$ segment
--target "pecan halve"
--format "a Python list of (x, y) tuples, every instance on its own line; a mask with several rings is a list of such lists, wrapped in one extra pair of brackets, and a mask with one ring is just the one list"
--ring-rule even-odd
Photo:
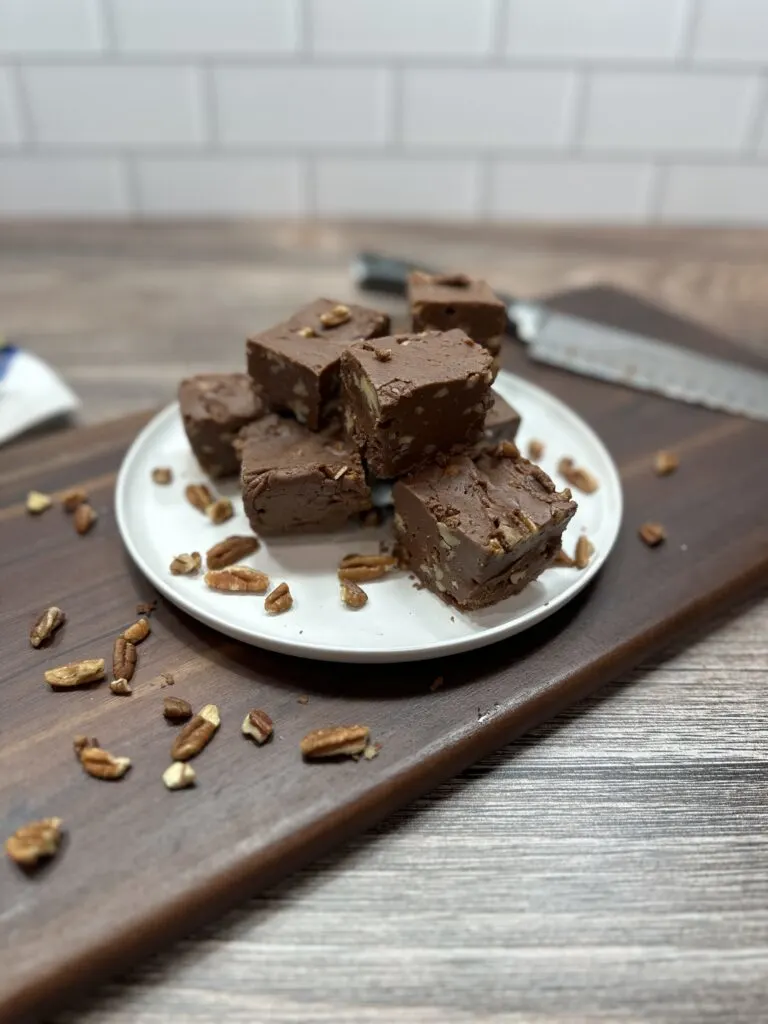
[(213, 495), (208, 487), (204, 484), (191, 484), (186, 487), (184, 492), (186, 500), (196, 509), (204, 514), (207, 509), (214, 501)]
[(240, 593), (265, 593), (269, 585), (269, 579), (267, 575), (260, 571), (247, 566), (235, 565), (218, 570), (209, 570), (204, 577), (206, 583), (211, 589), (223, 592)]
[(344, 557), (339, 566), (337, 573), (339, 579), (355, 582), (365, 582), (380, 578), (397, 566), (397, 559), (389, 555), (379, 554), (363, 555), (353, 554)]
[(80, 762), (86, 773), (97, 779), (112, 781), (122, 778), (130, 768), (132, 763), (129, 757), (117, 757), (99, 747), (84, 747), (80, 752)]
[(114, 640), (113, 651), (113, 674), (115, 678), (122, 678), (130, 682), (134, 674), (137, 660), (137, 655), (136, 646), (123, 636), (119, 636)]
[(174, 761), (185, 761), (199, 754), (210, 741), (221, 723), (217, 705), (207, 705), (197, 713), (178, 734), (171, 748), (171, 756)]
[(142, 617), (125, 630), (122, 635), (126, 640), (134, 644), (139, 644), (148, 636), (151, 631), (150, 624), (146, 618)]
[(265, 598), (264, 607), (268, 613), (273, 615), (280, 614), (290, 609), (293, 604), (293, 598), (287, 583), (282, 582)]
[(66, 619), (65, 613), (59, 608), (55, 606), (51, 606), (44, 611), (38, 619), (30, 632), (30, 643), (33, 647), (38, 648), (47, 640), (52, 636), (55, 631), (63, 625)]
[(58, 851), (62, 838), (62, 819), (55, 816), (23, 824), (5, 843), (5, 849), (9, 858), (23, 867), (34, 867), (40, 860), (52, 857)]
[(363, 753), (368, 742), (370, 731), (368, 727), (363, 725), (352, 725), (350, 726), (338, 726), (316, 729), (309, 733), (301, 740), (300, 747), (302, 755), (308, 759), (342, 756), (354, 756)]
[(260, 542), (256, 536), (233, 535), (212, 546), (206, 554), (206, 562), (208, 570), (218, 570), (234, 564), (259, 550)]
[(104, 659), (83, 659), (83, 660), (71, 663), (48, 670), (44, 673), (45, 679), (53, 688), (71, 688), (102, 680), (105, 673), (105, 666)]

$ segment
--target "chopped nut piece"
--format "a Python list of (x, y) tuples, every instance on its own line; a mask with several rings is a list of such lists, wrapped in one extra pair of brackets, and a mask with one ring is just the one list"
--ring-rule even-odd
[(173, 478), (172, 470), (168, 467), (155, 467), (151, 473), (151, 478), (154, 483), (160, 485), (168, 485), (172, 482)]
[(83, 749), (87, 747), (98, 747), (99, 745), (98, 739), (94, 738), (90, 738), (84, 735), (75, 735), (73, 742), (73, 748), (78, 760)]
[(149, 602), (141, 602), (136, 605), (136, 614), (143, 616), (148, 616), (156, 610), (157, 604), (157, 600), (155, 599)]
[(219, 525), (225, 522), (234, 516), (234, 508), (231, 500), (227, 498), (219, 498), (206, 509), (206, 513), (213, 524)]
[(124, 678), (118, 678), (109, 683), (112, 694), (124, 696), (132, 695), (132, 688), (128, 680)]
[(235, 593), (265, 593), (269, 585), (269, 577), (261, 571), (243, 565), (234, 565), (218, 570), (211, 570), (205, 573), (204, 579), (209, 588), (217, 591)]
[(148, 636), (151, 631), (150, 624), (146, 618), (142, 617), (136, 622), (123, 632), (122, 636), (128, 641), (134, 644), (139, 644)]
[(575, 549), (575, 565), (578, 569), (582, 569), (586, 568), (594, 551), (594, 547), (585, 534), (581, 535), (577, 541)]
[(162, 778), (165, 785), (171, 791), (184, 789), (195, 785), (196, 779), (196, 772), (192, 766), (182, 761), (174, 761), (164, 772)]
[(169, 672), (163, 672), (159, 674), (163, 680), (160, 687), (173, 686), (175, 682), (173, 675)]
[(298, 334), (302, 337), (306, 338), (315, 337), (316, 333), (314, 329), (310, 326), (306, 326), (298, 329)]
[(72, 513), (82, 504), (88, 502), (88, 496), (85, 491), (76, 488), (65, 491), (61, 498), (61, 503), (65, 512)]
[(444, 681), (444, 676), (437, 676), (430, 685), (430, 692), (436, 692), (443, 685)]
[(358, 609), (363, 607), (368, 602), (368, 596), (363, 589), (351, 580), (342, 579), (340, 583), (340, 592), (342, 601), (348, 608)]
[(543, 442), (533, 438), (528, 445), (528, 454), (530, 459), (536, 461), (542, 458), (545, 452), (545, 446)]
[(104, 659), (85, 659), (80, 661), (74, 662), (49, 670), (45, 672), (45, 680), (54, 688), (71, 688), (102, 680), (105, 673), (105, 666)]
[(389, 349), (374, 348), (374, 357), (377, 361), (386, 362), (392, 360), (392, 350), (388, 348)]
[(81, 503), (74, 512), (73, 521), (77, 534), (82, 536), (88, 533), (96, 523), (98, 515), (89, 503)]
[(193, 552), (188, 554), (186, 553), (175, 556), (170, 565), (170, 572), (174, 575), (192, 575), (198, 572), (202, 563), (200, 552)]
[(218, 570), (231, 565), (259, 550), (260, 542), (256, 536), (233, 535), (221, 541), (209, 549), (206, 556), (207, 567), (211, 570)]
[(363, 757), (367, 760), (371, 760), (378, 756), (382, 746), (381, 742), (372, 744), (367, 744), (363, 751)]
[(38, 648), (46, 641), (51, 638), (54, 632), (64, 624), (66, 617), (63, 611), (59, 608), (55, 606), (51, 606), (44, 611), (38, 619), (30, 632), (30, 643), (34, 648)]
[(661, 544), (666, 538), (666, 531), (662, 524), (654, 522), (646, 522), (639, 528), (638, 533), (642, 541), (649, 547), (655, 547)]
[(209, 506), (214, 502), (214, 498), (209, 488), (204, 484), (190, 484), (185, 489), (185, 495), (186, 499), (194, 508), (203, 513), (205, 513)]
[(563, 457), (558, 464), (558, 470), (572, 486), (588, 494), (596, 491), (599, 486), (598, 480), (584, 468), (576, 467), (572, 459), (568, 457)]
[(217, 707), (213, 705), (207, 705), (197, 713), (178, 734), (171, 748), (171, 756), (173, 760), (186, 761), (199, 754), (210, 741), (221, 723)]
[(285, 612), (291, 608), (293, 604), (293, 598), (287, 583), (282, 582), (265, 598), (264, 605), (265, 610), (270, 614), (275, 615)]
[(243, 734), (252, 738), (257, 744), (262, 745), (268, 741), (273, 733), (273, 724), (272, 720), (268, 714), (262, 710), (258, 709), (252, 709), (245, 717), (241, 727)]
[(656, 455), (654, 461), (654, 468), (657, 475), (662, 476), (669, 475), (676, 471), (679, 465), (679, 460), (675, 453), (667, 450), (661, 450)]
[(9, 858), (23, 867), (34, 867), (40, 860), (52, 857), (58, 851), (62, 838), (62, 819), (55, 816), (23, 824), (5, 843), (5, 849)]
[(41, 492), (32, 490), (28, 493), (26, 501), (26, 508), (29, 513), (35, 515), (41, 514), (51, 506), (52, 500), (50, 496)]
[(80, 762), (86, 773), (97, 779), (112, 781), (122, 778), (131, 766), (131, 759), (127, 757), (116, 757), (107, 751), (97, 746), (86, 746), (80, 752)]
[(134, 675), (137, 659), (137, 652), (135, 646), (123, 636), (120, 636), (115, 639), (113, 647), (113, 674), (115, 678), (123, 678), (130, 681)]
[(361, 725), (320, 728), (309, 733), (301, 741), (300, 748), (304, 757), (308, 759), (342, 756), (352, 756), (362, 754), (369, 740), (369, 727)]
[(165, 697), (163, 705), (163, 714), (166, 719), (173, 722), (179, 722), (188, 720), (193, 715), (193, 710), (190, 704), (186, 700), (176, 697)]
[(571, 568), (575, 567), (576, 563), (573, 558), (569, 555), (561, 548), (557, 552), (552, 563), (554, 567), (566, 567)]
[(353, 554), (344, 557), (341, 562), (337, 574), (339, 579), (355, 582), (364, 582), (373, 580), (381, 577), (397, 566), (397, 559), (392, 556), (380, 554), (362, 555)]
[(310, 699), (308, 695), (301, 695), (297, 698), (297, 702), (303, 705), (307, 705)]
[(338, 304), (330, 310), (320, 315), (320, 320), (324, 328), (333, 328), (349, 321), (351, 316), (350, 311), (345, 305)]

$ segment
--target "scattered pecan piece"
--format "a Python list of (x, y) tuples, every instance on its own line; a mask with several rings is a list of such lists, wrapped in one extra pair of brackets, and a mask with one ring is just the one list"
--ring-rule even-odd
[(86, 502), (79, 505), (75, 510), (73, 518), (74, 527), (78, 535), (82, 536), (88, 533), (96, 523), (98, 515), (91, 505)]
[(163, 714), (166, 719), (173, 722), (181, 722), (192, 718), (193, 710), (189, 702), (181, 698), (175, 697), (165, 697), (163, 704)]
[(392, 350), (388, 348), (387, 349), (375, 348), (374, 351), (374, 357), (377, 361), (386, 362), (392, 360)]
[(51, 506), (52, 500), (50, 496), (38, 491), (33, 490), (28, 493), (26, 501), (26, 508), (29, 513), (35, 515), (41, 514)]
[(82, 751), (85, 747), (98, 747), (100, 742), (95, 738), (90, 738), (84, 735), (75, 735), (73, 742), (73, 748), (78, 760)]
[(168, 467), (154, 467), (151, 472), (151, 478), (154, 483), (163, 486), (171, 484), (173, 479), (173, 475), (172, 470)]
[(580, 535), (576, 543), (574, 560), (576, 568), (581, 569), (586, 568), (594, 551), (594, 547), (586, 535)]
[(542, 458), (545, 452), (545, 446), (543, 442), (537, 439), (532, 439), (528, 445), (528, 454), (530, 459), (536, 461)]
[(115, 678), (123, 678), (130, 682), (134, 674), (137, 660), (137, 655), (136, 646), (123, 636), (118, 636), (115, 640), (113, 646), (113, 674)]
[(269, 740), (273, 733), (273, 724), (272, 720), (268, 714), (262, 710), (258, 709), (252, 709), (244, 718), (241, 729), (243, 734), (252, 738), (259, 745), (263, 745)]
[(363, 751), (363, 757), (367, 760), (371, 760), (377, 757), (382, 747), (382, 744), (377, 742), (373, 744), (367, 744)]
[(86, 492), (77, 488), (66, 490), (61, 498), (61, 503), (63, 508), (66, 513), (74, 513), (78, 507), (88, 501), (88, 496)]
[(216, 705), (210, 704), (203, 707), (199, 713), (194, 716), (178, 734), (171, 748), (171, 756), (173, 760), (186, 761), (200, 753), (213, 737), (220, 724), (220, 715)]
[(397, 559), (391, 555), (377, 554), (365, 555), (351, 554), (343, 558), (339, 566), (337, 574), (340, 580), (348, 580), (354, 582), (364, 582), (373, 580), (383, 576), (397, 566)]
[(657, 475), (662, 476), (669, 475), (676, 471), (679, 465), (679, 460), (674, 452), (667, 450), (661, 450), (655, 454), (654, 464), (654, 468)]
[(214, 498), (209, 488), (204, 484), (190, 484), (185, 489), (185, 498), (194, 508), (203, 513), (205, 513), (209, 506), (214, 502)]
[(126, 678), (118, 678), (109, 683), (111, 692), (116, 695), (127, 696), (133, 693), (132, 688), (129, 682)]
[(34, 867), (42, 860), (54, 856), (60, 845), (62, 838), (62, 818), (50, 817), (28, 823), (22, 826), (5, 841), (5, 849), (9, 858), (23, 867)]
[(159, 674), (163, 680), (160, 687), (173, 686), (175, 682), (173, 675), (169, 672), (163, 672)]
[(150, 625), (147, 619), (142, 617), (123, 632), (124, 639), (135, 645), (140, 643), (148, 636), (151, 631)]
[(104, 678), (105, 670), (104, 659), (85, 659), (80, 661), (74, 662), (49, 670), (45, 672), (45, 680), (54, 688), (71, 688), (99, 681)]
[(142, 616), (150, 616), (156, 609), (158, 600), (154, 599), (149, 602), (141, 602), (136, 605), (136, 614)]
[(575, 466), (573, 459), (569, 457), (563, 457), (558, 464), (558, 472), (574, 487), (586, 493), (593, 493), (599, 488), (599, 483), (596, 477), (584, 468)]
[(297, 698), (297, 702), (303, 705), (307, 705), (310, 699), (308, 695), (301, 695)]
[(86, 773), (97, 779), (112, 781), (122, 778), (131, 766), (131, 759), (127, 757), (116, 757), (107, 751), (97, 746), (86, 746), (81, 750), (79, 755), (81, 764)]
[(218, 570), (210, 570), (205, 574), (204, 579), (209, 588), (217, 591), (235, 593), (265, 593), (269, 585), (269, 579), (267, 575), (260, 571), (244, 565), (235, 565)]
[(174, 557), (169, 566), (170, 572), (174, 575), (192, 575), (198, 572), (202, 564), (202, 560), (199, 552), (191, 552), (178, 555)]
[(297, 332), (301, 337), (308, 338), (315, 337), (316, 333), (314, 329), (310, 326), (305, 326), (301, 328)]
[(344, 304), (337, 304), (330, 310), (321, 314), (319, 318), (324, 328), (333, 328), (349, 321), (351, 317), (350, 310)]
[(293, 604), (293, 598), (287, 583), (282, 582), (265, 598), (264, 607), (269, 614), (276, 615), (285, 612), (291, 608)]
[(219, 498), (206, 508), (206, 513), (213, 524), (219, 525), (234, 517), (234, 510), (232, 502), (229, 498)]
[(165, 785), (169, 790), (173, 791), (191, 787), (195, 785), (196, 779), (196, 773), (193, 767), (188, 763), (181, 761), (174, 761), (164, 772), (162, 778)]
[(260, 549), (260, 542), (255, 536), (233, 535), (221, 541), (210, 548), (206, 555), (206, 563), (209, 570), (219, 570), (235, 563)]
[(343, 756), (354, 756), (363, 753), (368, 743), (370, 730), (367, 726), (359, 725), (320, 728), (309, 733), (301, 740), (300, 747), (302, 755), (308, 759)]
[(649, 547), (655, 547), (661, 544), (666, 538), (666, 531), (662, 524), (654, 522), (646, 522), (639, 528), (638, 533), (641, 540)]
[(352, 580), (345, 579), (341, 579), (340, 584), (340, 593), (343, 604), (352, 609), (358, 609), (363, 607), (368, 601), (368, 596), (362, 588)]
[(38, 648), (46, 641), (51, 638), (54, 632), (63, 625), (66, 619), (65, 613), (59, 608), (55, 606), (51, 606), (44, 611), (38, 619), (30, 632), (30, 643), (34, 648)]

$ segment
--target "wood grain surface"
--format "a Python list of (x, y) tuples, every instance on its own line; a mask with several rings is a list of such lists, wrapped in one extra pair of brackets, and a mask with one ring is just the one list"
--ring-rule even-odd
[[(511, 1021), (760, 1019), (766, 996), (765, 605), (757, 605), (694, 648), (611, 686), (603, 698), (473, 770), (353, 847), (268, 894), (74, 1014), (60, 1020)], [(182, 226), (172, 229), (14, 229), (3, 238), (1, 284), (11, 328), (67, 371), (92, 372), (88, 417), (140, 403), (139, 391), (173, 386), (150, 371), (175, 351), (175, 372), (204, 357), (201, 282), (207, 276), (222, 338), (239, 329), (239, 317), (270, 320), (317, 290), (342, 294), (342, 260), (359, 241), (454, 266), (483, 266), (500, 285), (525, 294), (525, 280), (502, 269), (534, 249), (555, 268), (541, 290), (569, 274), (636, 259), (648, 265), (642, 291), (677, 250), (681, 261), (758, 265), (760, 236), (722, 237), (689, 233), (657, 239), (608, 233), (441, 233), (328, 227), (206, 230)], [(126, 875), (115, 880), (115, 822), (135, 818), (128, 872), (138, 903), (159, 859), (168, 868), (152, 897), (172, 900), (178, 877), (194, 875), (194, 851), (183, 841), (192, 825), (188, 806), (159, 839), (145, 825), (163, 812), (155, 786), (164, 734), (150, 713), (161, 668), (176, 669), (195, 695), (209, 692), (200, 662), (215, 666), (222, 703), (244, 701), (243, 676), (253, 676), (294, 722), (296, 692), (311, 692), (306, 720), (339, 702), (353, 714), (360, 706), (348, 680), (311, 680), (297, 670), (275, 690), (283, 666), (243, 665), (229, 641), (203, 637), (170, 608), (163, 608), (144, 665), (142, 697), (128, 713), (98, 691), (79, 695), (71, 712), (26, 682), (31, 653), (19, 645), (35, 600), (29, 583), (3, 621), (4, 695), (36, 723), (33, 734), (6, 723), (0, 769), (3, 816), (37, 808), (47, 791), (70, 798), (89, 852), (73, 838), (63, 860), (11, 901), (0, 895), (0, 923), (15, 954), (2, 964), (6, 972), (52, 951), (34, 898), (45, 886), (48, 915), (78, 894), (76, 916), (67, 920), (67, 954), (88, 936), (92, 918), (118, 903), (111, 928), (131, 924)], [(679, 561), (685, 553), (692, 592), (715, 599), (711, 575), (725, 563), (747, 586), (764, 579), (766, 528), (716, 489), (718, 452), (725, 452), (744, 492), (765, 482), (754, 470), (765, 460), (765, 435), (741, 434), (736, 421), (689, 409), (664, 432), (658, 409), (645, 406), (631, 438), (623, 428), (638, 411), (638, 397), (616, 389), (611, 403), (555, 371), (540, 371), (599, 427), (628, 473), (631, 515), (655, 501), (681, 537), (692, 505), (730, 529), (688, 533), (687, 552), (668, 546), (663, 563), (636, 560), (661, 554), (630, 546), (553, 640), (532, 638), (533, 649), (497, 652), (505, 664), (465, 664), (435, 696), (383, 678), (366, 705), (381, 723), (400, 723), (377, 761), (345, 771), (307, 796), (321, 803), (330, 789), (364, 789), (360, 767), (388, 785), (424, 752), (413, 749), (416, 736), (461, 732), (477, 696), (483, 721), (467, 730), (496, 744), (524, 723), (515, 712), (554, 675), (536, 659), (555, 654), (567, 699), (580, 688), (579, 665), (607, 646), (614, 608), (599, 599), (612, 582), (643, 611), (643, 634), (657, 645), (669, 632), (668, 602), (680, 602)], [(28, 484), (63, 487), (84, 472), (104, 506), (104, 518), (62, 595), (75, 604), (78, 624), (49, 656), (108, 639), (113, 617), (126, 622), (126, 595), (142, 585), (120, 558), (109, 520), (110, 461), (126, 437), (114, 427), (13, 449), (2, 456), (2, 502), (15, 501)], [(85, 716), (109, 728), (100, 738), (118, 751), (121, 742), (148, 762), (110, 798), (109, 788), (74, 774), (66, 757), (47, 749)], [(219, 825), (219, 867), (232, 857), (231, 841), (251, 842), (253, 819), (230, 821), (223, 812), (233, 788), (217, 785), (196, 804)], [(31, 556), (61, 573), (72, 541), (49, 512), (33, 536)], [(689, 474), (663, 482), (647, 477), (647, 450), (680, 442)], [(29, 556), (28, 520), (9, 511), (5, 523), (4, 571)], [(282, 784), (269, 776), (249, 794), (272, 827)], [(220, 779), (231, 749), (220, 743), (206, 754), (206, 772)], [(760, 347), (755, 309), (742, 322), (750, 346)], [(721, 302), (718, 323), (731, 327), (737, 303)], [(599, 662), (603, 679), (620, 673), (622, 659)], [(706, 612), (706, 602), (688, 602), (690, 620)], [(577, 630), (577, 657), (561, 648)], [(471, 690), (457, 684), (465, 671), (477, 679)], [(116, 385), (109, 376), (115, 365), (128, 368)], [(707, 305), (717, 290), (702, 274)], [(295, 771), (289, 757), (271, 767)], [(440, 762), (430, 782), (451, 768)]]

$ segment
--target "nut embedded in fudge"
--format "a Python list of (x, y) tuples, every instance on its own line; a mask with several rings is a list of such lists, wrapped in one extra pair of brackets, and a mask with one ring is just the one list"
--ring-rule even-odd
[(499, 446), (496, 454), (486, 454), (473, 461), (465, 455), (451, 460), (445, 466), (433, 465), (397, 482), (394, 487), (395, 528), (399, 549), (412, 570), (426, 586), (463, 609), (476, 609), (491, 605), (521, 591), (552, 563), (561, 545), (561, 535), (577, 508), (568, 490), (559, 492), (544, 471), (519, 455), (515, 446), (507, 442)]
[(233, 447), (233, 443), (240, 429), (266, 413), (266, 405), (259, 390), (246, 373), (212, 374), (199, 375), (180, 381), (178, 395), (183, 424), (192, 449), (203, 470), (214, 478), (236, 474), (239, 469), (239, 459)]
[(408, 296), (414, 331), (433, 329), (445, 331), (454, 328), (461, 328), (475, 341), (482, 345), (495, 355), (500, 351), (501, 343), (507, 324), (506, 307), (484, 280), (470, 278), (463, 274), (430, 275), (423, 272), (412, 272), (408, 282)]
[(485, 349), (471, 341), (462, 330), (397, 335), (372, 342), (357, 342), (344, 352), (341, 360), (342, 400), (347, 428), (373, 473), (383, 479), (399, 476), (442, 454), (460, 453), (468, 450), (481, 438), (486, 414), (492, 402), (492, 358)]
[(253, 529), (258, 533), (270, 535), (332, 530), (343, 526), (351, 516), (371, 507), (371, 496), (359, 455), (349, 446), (338, 422), (319, 432), (314, 432), (292, 419), (269, 414), (242, 432), (238, 444), (242, 453), (241, 479), (244, 510)]
[(339, 381), (339, 359), (343, 350), (354, 340), (378, 337), (386, 334), (390, 327), (389, 317), (383, 313), (364, 307), (321, 298), (300, 310), (288, 320), (249, 339), (247, 343), (248, 371), (255, 382), (262, 387), (272, 409), (292, 412), (300, 422), (315, 430), (332, 417), (330, 411), (338, 395)]

